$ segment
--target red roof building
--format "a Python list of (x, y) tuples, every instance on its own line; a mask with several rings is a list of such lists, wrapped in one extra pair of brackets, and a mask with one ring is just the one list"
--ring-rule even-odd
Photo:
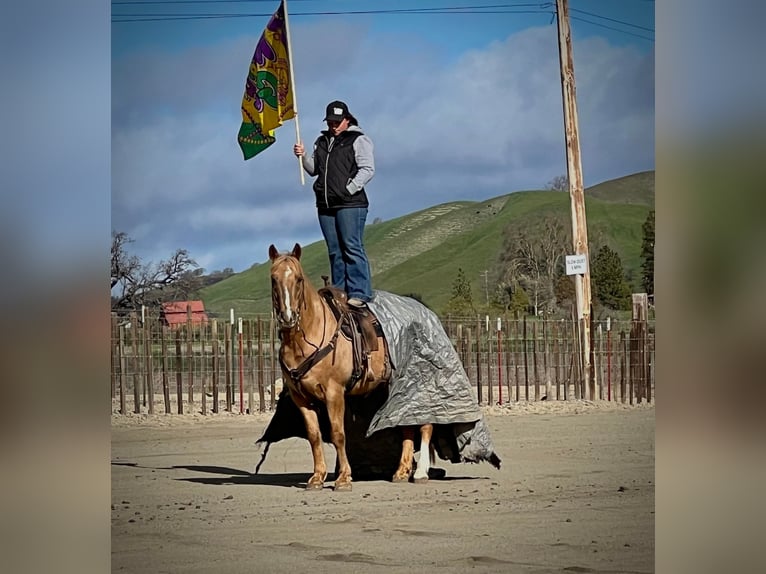
[(172, 328), (177, 328), (187, 323), (187, 309), (191, 307), (191, 324), (203, 324), (208, 322), (208, 317), (205, 311), (203, 302), (199, 300), (192, 301), (179, 301), (163, 303), (161, 307), (161, 318), (164, 323)]

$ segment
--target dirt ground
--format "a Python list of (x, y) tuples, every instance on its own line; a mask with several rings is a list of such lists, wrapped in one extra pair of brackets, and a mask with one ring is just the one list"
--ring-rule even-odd
[[(254, 444), (272, 415), (112, 415), (112, 572), (163, 573), (413, 573), (639, 573), (654, 572), (654, 454), (655, 407), (569, 401), (523, 404), (484, 409), (496, 449), (503, 462), (501, 470), (486, 465), (435, 463), (447, 476), (424, 485), (396, 484), (381, 480), (355, 482), (351, 493), (334, 493), (330, 481), (321, 493), (303, 490), (312, 469), (308, 442), (295, 438), (273, 444), (259, 474), (252, 474), (263, 450)], [(334, 451), (329, 445), (325, 450), (331, 470), (334, 464)]]

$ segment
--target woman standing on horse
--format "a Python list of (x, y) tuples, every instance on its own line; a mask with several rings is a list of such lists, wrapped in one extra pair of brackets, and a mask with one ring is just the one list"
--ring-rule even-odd
[(295, 155), (302, 158), (302, 166), (310, 176), (317, 176), (313, 186), (320, 225), (327, 247), (331, 269), (332, 284), (346, 292), (349, 297), (348, 303), (355, 306), (363, 306), (373, 298), (369, 262), (363, 243), (363, 236), (369, 204), (365, 186), (373, 177), (375, 172), (372, 140), (361, 131), (355, 117), (350, 113), (346, 104), (341, 101), (334, 101), (327, 105), (325, 119), (328, 129), (323, 131), (316, 141), (311, 155), (306, 155), (303, 144), (299, 143), (294, 146)]

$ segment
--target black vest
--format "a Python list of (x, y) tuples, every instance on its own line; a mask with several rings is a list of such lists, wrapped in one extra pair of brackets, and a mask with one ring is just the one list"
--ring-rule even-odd
[(327, 131), (323, 131), (315, 144), (315, 167), (317, 174), (313, 187), (316, 197), (316, 208), (328, 208), (332, 209), (350, 207), (362, 207), (366, 208), (370, 205), (364, 188), (352, 195), (346, 189), (348, 182), (356, 175), (358, 168), (355, 159), (353, 144), (357, 137), (361, 136), (363, 132), (346, 130), (340, 133), (331, 144), (332, 135)]

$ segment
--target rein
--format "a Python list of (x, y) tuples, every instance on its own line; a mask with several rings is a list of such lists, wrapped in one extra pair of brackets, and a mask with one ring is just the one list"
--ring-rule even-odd
[(332, 351), (334, 351), (338, 335), (340, 331), (340, 326), (336, 330), (328, 344), (323, 347), (317, 349), (310, 355), (297, 367), (293, 369), (289, 368), (284, 361), (281, 352), (279, 358), (282, 369), (289, 374), (291, 379), (300, 390), (299, 384), (302, 379), (313, 367)]
[[(303, 334), (304, 341), (316, 349), (296, 368), (289, 368), (284, 361), (282, 352), (279, 353), (279, 359), (282, 369), (288, 374), (300, 393), (300, 382), (307, 373), (319, 362), (330, 353), (334, 351), (338, 337), (342, 327), (342, 321), (338, 321), (336, 330), (328, 343), (322, 347), (318, 347), (312, 343), (306, 338), (305, 333), (300, 326), (300, 313), (296, 326)], [(305, 298), (304, 290), (301, 289), (298, 309), (302, 305), (306, 308), (308, 308)], [(326, 314), (327, 310), (323, 301), (323, 307), (324, 325), (326, 326), (327, 319)], [(323, 333), (322, 342), (324, 342), (324, 336), (325, 330), (323, 326)]]

